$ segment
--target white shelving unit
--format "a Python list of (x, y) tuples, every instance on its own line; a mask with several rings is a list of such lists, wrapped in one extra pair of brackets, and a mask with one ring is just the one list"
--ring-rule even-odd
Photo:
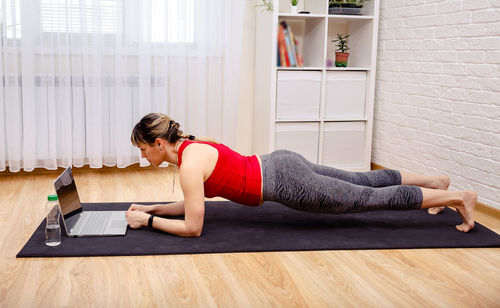
[[(300, 0), (298, 11), (308, 11), (310, 14), (290, 14), (290, 0), (274, 0), (274, 12), (261, 11), (257, 12), (254, 123), (254, 135), (253, 139), (254, 153), (263, 154), (279, 149), (288, 149), (300, 153), (312, 162), (355, 171), (369, 170), (371, 154), (378, 23), (379, 17), (379, 0), (372, 0), (365, 2), (362, 15), (328, 15), (328, 0)], [(304, 67), (277, 67), (277, 41), (278, 25), (283, 20), (287, 22), (298, 42), (298, 48), (303, 57)], [(347, 68), (327, 67), (327, 59), (334, 63), (335, 42), (333, 43), (337, 33), (349, 34), (350, 55)]]

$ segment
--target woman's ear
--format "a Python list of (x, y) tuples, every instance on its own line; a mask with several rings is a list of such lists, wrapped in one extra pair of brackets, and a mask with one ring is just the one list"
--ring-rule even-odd
[(163, 144), (163, 140), (160, 138), (156, 138), (155, 142), (156, 146), (161, 147)]

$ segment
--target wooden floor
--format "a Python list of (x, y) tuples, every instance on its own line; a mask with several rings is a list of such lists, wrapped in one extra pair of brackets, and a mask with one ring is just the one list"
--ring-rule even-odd
[[(15, 255), (24, 245), (44, 217), (45, 196), (53, 192), (52, 183), (57, 174), (35, 175), (0, 176), (0, 307), (52, 307), (69, 306), (88, 307), (162, 307), (166, 306), (207, 307), (293, 307), (335, 307), (366, 306), (393, 307), (476, 307), (500, 307), (500, 249), (449, 249), (383, 250), (252, 253), (125, 257), (15, 259)], [(174, 173), (172, 167), (167, 169), (125, 170), (82, 172), (75, 171), (75, 177), (82, 202), (113, 201), (168, 201), (182, 198), (178, 179), (173, 193), (172, 184)], [(500, 220), (478, 212), (477, 220), (500, 234)]]

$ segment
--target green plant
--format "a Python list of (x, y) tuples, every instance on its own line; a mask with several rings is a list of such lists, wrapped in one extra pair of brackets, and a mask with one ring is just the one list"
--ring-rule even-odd
[(300, 0), (291, 0), (291, 5), (293, 6), (297, 6), (299, 1)]
[(329, 3), (329, 7), (359, 7), (357, 8), (363, 7), (364, 3), (370, 0), (330, 0)]
[(262, 7), (262, 11), (274, 12), (274, 8), (273, 5), (272, 0), (260, 0), (263, 2), (260, 4), (255, 5), (255, 7)]
[(348, 43), (348, 39), (349, 35), (345, 35), (337, 33), (337, 38), (336, 40), (332, 40), (332, 42), (337, 43), (337, 47), (336, 51), (340, 51), (340, 52), (344, 53), (349, 50)]

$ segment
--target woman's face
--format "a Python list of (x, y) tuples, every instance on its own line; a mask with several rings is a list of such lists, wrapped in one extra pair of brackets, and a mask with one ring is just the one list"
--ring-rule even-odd
[(156, 144), (149, 145), (149, 144), (140, 143), (138, 147), (141, 151), (141, 156), (142, 158), (146, 158), (153, 166), (158, 167), (163, 161), (161, 147)]

